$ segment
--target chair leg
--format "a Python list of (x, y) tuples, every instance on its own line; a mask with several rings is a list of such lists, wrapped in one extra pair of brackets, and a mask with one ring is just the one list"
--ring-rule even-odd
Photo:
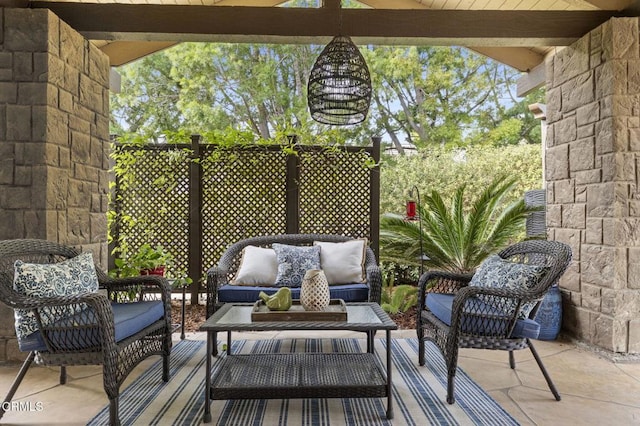
[(447, 388), (447, 397), (446, 399), (448, 404), (454, 404), (455, 400), (454, 393), (454, 386), (455, 374), (450, 374), (448, 375)]
[(447, 404), (455, 404), (455, 377), (457, 369), (458, 349), (457, 343), (456, 345), (452, 347), (448, 345), (445, 345), (445, 349), (442, 350), (443, 356), (445, 360), (447, 367), (448, 376), (447, 381)]
[(509, 352), (509, 364), (511, 369), (515, 369), (515, 361), (514, 352), (515, 351), (511, 350)]
[(418, 359), (420, 367), (425, 365), (425, 348), (424, 335), (424, 331), (420, 324), (419, 323), (417, 328), (418, 348)]
[(6, 396), (0, 408), (0, 420), (5, 412), (4, 407), (8, 406), (22, 381), (27, 372), (35, 357), (35, 352), (31, 351), (23, 363)]
[(110, 414), (110, 426), (119, 426), (121, 425), (119, 417), (119, 399), (117, 396), (116, 398), (110, 399), (110, 406), (109, 410)]
[(67, 379), (67, 375), (66, 366), (61, 366), (60, 371), (60, 376), (59, 383), (62, 385), (66, 384)]
[(170, 366), (170, 359), (169, 354), (165, 353), (162, 357), (163, 357), (162, 378), (163, 382), (165, 382), (165, 383), (169, 381), (170, 371), (169, 372)]
[(561, 397), (557, 390), (548, 373), (542, 362), (542, 361), (530, 340), (527, 338), (528, 345), (547, 383), (556, 400), (559, 401), (561, 400)]
[(172, 347), (172, 337), (171, 328), (169, 328), (164, 334), (162, 338), (162, 367), (162, 379), (165, 383), (169, 381), (170, 377), (170, 355)]

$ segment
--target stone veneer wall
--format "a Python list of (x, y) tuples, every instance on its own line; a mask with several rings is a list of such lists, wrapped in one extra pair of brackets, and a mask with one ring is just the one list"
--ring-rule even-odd
[[(50, 12), (46, 10), (0, 8), (0, 239), (37, 238), (60, 242), (92, 251), (97, 261), (106, 266), (107, 252), (107, 236), (106, 217), (109, 174), (108, 153), (108, 104), (109, 60), (102, 52)], [(13, 311), (0, 303), (0, 361), (23, 359), (26, 354), (18, 353), (13, 326)]]
[(607, 22), (569, 47), (559, 52), (547, 62), (547, 111), (548, 129), (546, 161), (547, 199), (547, 225), (550, 231), (550, 238), (568, 243), (572, 247), (574, 261), (560, 283), (564, 297), (564, 330), (579, 340), (617, 353), (640, 354), (640, 194), (638, 185), (640, 177), (640, 56), (638, 18), (616, 18)]

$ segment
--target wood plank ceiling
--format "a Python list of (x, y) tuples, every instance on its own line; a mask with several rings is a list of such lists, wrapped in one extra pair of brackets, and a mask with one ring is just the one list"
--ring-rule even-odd
[(323, 0), (318, 8), (301, 8), (279, 7), (286, 3), (281, 0), (41, 0), (37, 1), (9, 0), (19, 5), (36, 8), (48, 8), (97, 45), (110, 57), (112, 66), (118, 66), (182, 41), (258, 42), (267, 43), (325, 43), (341, 29), (358, 44), (399, 45), (456, 45), (465, 46), (524, 72), (533, 71), (553, 49), (568, 45), (613, 16), (639, 16), (640, 0), (359, 0), (363, 7), (359, 9), (340, 8), (340, 0)]

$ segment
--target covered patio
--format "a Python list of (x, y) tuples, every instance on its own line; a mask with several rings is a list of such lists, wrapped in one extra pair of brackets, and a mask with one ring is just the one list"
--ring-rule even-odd
[[(518, 86), (520, 96), (544, 84), (547, 90), (546, 109), (547, 137), (544, 146), (548, 238), (570, 244), (574, 260), (561, 280), (564, 314), (562, 342), (541, 342), (539, 348), (564, 400), (559, 404), (547, 397), (544, 383), (530, 359), (520, 360), (521, 373), (511, 371), (501, 352), (463, 350), (459, 365), (522, 424), (548, 424), (553, 422), (630, 423), (640, 418), (640, 405), (631, 398), (639, 392), (640, 370), (637, 365), (610, 362), (635, 360), (640, 352), (640, 213), (638, 195), (640, 136), (640, 2), (585, 0), (542, 2), (476, 1), (362, 0), (363, 9), (341, 9), (339, 0), (325, 0), (321, 8), (281, 8), (282, 1), (259, 0), (183, 1), (38, 1), (8, 0), (0, 10), (0, 238), (42, 238), (91, 250), (106, 270), (108, 256), (106, 215), (109, 186), (109, 90), (119, 87), (115, 67), (182, 41), (325, 43), (342, 28), (357, 44), (436, 45), (463, 45), (524, 72)], [(57, 371), (38, 368), (28, 374), (16, 397), (36, 394), (61, 412), (61, 423), (86, 423), (105, 403), (98, 369), (78, 368), (65, 388), (57, 386)], [(17, 349), (11, 310), (0, 305), (0, 364), (17, 361), (25, 357)], [(5, 415), (4, 420), (24, 424), (42, 421), (37, 412)], [(2, 366), (0, 392), (6, 391), (17, 367)], [(64, 404), (58, 404), (61, 393), (69, 394)], [(404, 331), (405, 337), (415, 337), (415, 331)]]

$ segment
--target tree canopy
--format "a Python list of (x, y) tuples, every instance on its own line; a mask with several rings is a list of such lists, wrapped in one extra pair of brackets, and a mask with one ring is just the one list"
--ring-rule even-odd
[(330, 135), (332, 142), (367, 144), (371, 135), (381, 135), (400, 151), (409, 143), (419, 148), (428, 146), (507, 145), (525, 141), (531, 143), (539, 141), (539, 127), (527, 109), (527, 104), (541, 99), (539, 92), (519, 102), (512, 93), (518, 72), (489, 59), (459, 47), (387, 47), (359, 46), (371, 71), (373, 90), (372, 102), (367, 119), (359, 126), (333, 127), (317, 123), (310, 118), (307, 107), (306, 92), (308, 73), (323, 46), (182, 43), (120, 68), (122, 87), (121, 93), (111, 95), (112, 133), (119, 134), (130, 132), (156, 137), (167, 132), (205, 133), (228, 128), (252, 132), (256, 137), (267, 139), (286, 134), (296, 134), (302, 143), (314, 143), (318, 134)]

